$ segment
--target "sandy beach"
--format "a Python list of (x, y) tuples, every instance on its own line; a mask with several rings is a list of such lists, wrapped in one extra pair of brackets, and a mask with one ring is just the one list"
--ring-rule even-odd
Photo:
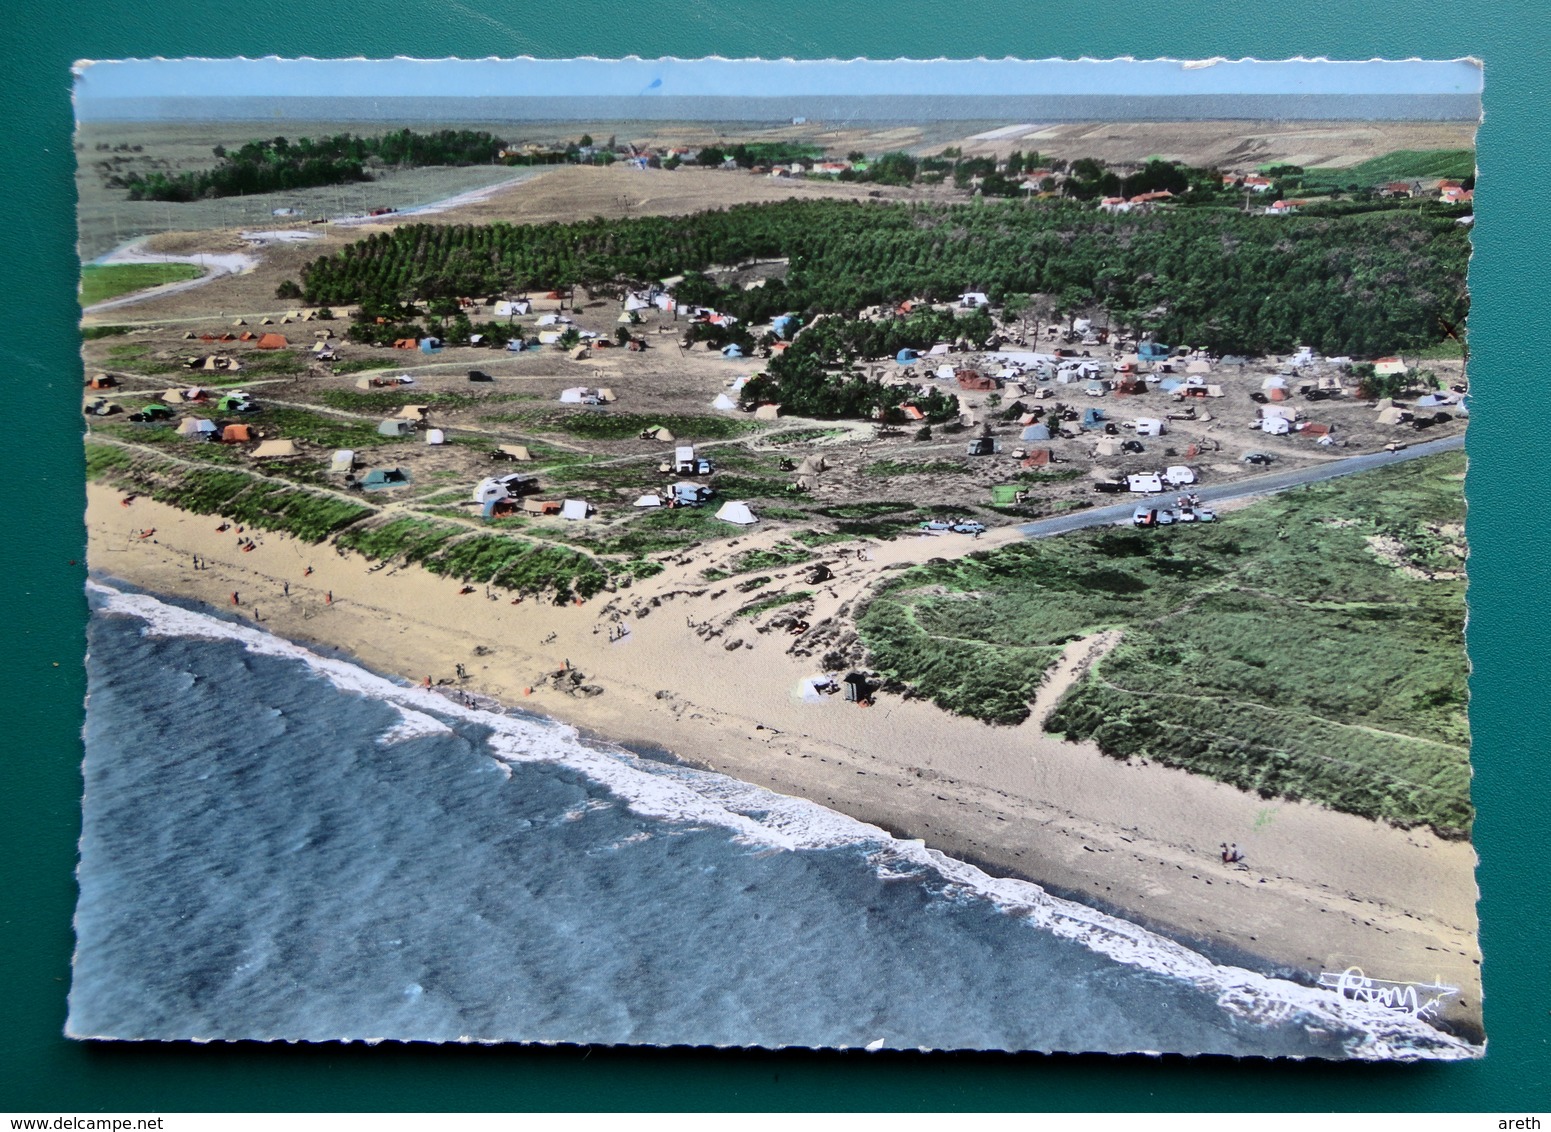
[[(820, 663), (787, 652), (793, 638), (733, 613), (748, 597), (709, 582), (685, 591), (685, 578), (775, 537), (758, 533), (690, 551), (676, 561), (688, 566), (579, 605), (558, 607), (458, 583), (415, 567), (387, 566), (278, 534), (218, 529), (220, 518), (191, 514), (96, 484), (87, 486), (92, 569), (159, 592), (224, 606), (287, 638), (342, 649), (377, 671), (496, 697), (620, 742), (658, 744), (691, 763), (817, 802), (1000, 873), (1030, 879), (1227, 959), (1271, 972), (1314, 976), (1355, 966), (1378, 979), (1444, 983), (1461, 989), (1444, 1016), (1471, 1034), (1481, 1021), (1471, 845), (1298, 803), (1264, 799), (1182, 771), (1107, 758), (1096, 747), (1044, 734), (1038, 722), (1098, 652), (1113, 644), (1106, 633), (1071, 644), (1021, 727), (995, 727), (948, 715), (926, 702), (882, 695), (870, 709), (804, 690)], [(815, 593), (814, 625), (857, 599), (888, 567), (956, 551), (941, 537), (860, 544), (830, 558), (836, 575)], [(1245, 858), (1234, 866), (1220, 861), (1222, 842), (1237, 843)], [(807, 566), (774, 572), (774, 582), (801, 581)], [(1018, 535), (1009, 529), (981, 539), (977, 550)]]

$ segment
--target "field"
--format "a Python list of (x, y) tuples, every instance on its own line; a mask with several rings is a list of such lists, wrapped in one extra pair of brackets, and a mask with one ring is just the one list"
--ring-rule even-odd
[(1342, 186), (1356, 184), (1367, 187), (1392, 181), (1446, 178), (1460, 180), (1475, 175), (1475, 154), (1473, 149), (1398, 150), (1346, 167), (1307, 167), (1305, 175), (1305, 188), (1312, 187), (1316, 182)]
[(84, 307), (124, 294), (164, 284), (197, 278), (203, 273), (198, 266), (186, 264), (151, 264), (87, 265), (83, 267), (80, 288), (80, 302)]
[(1071, 739), (1092, 739), (1111, 756), (1161, 761), (1272, 796), (1306, 798), (1349, 812), (1460, 836), (1469, 829), (1463, 558), (1463, 456), (1452, 454), (1288, 493), (1229, 514), (1213, 525), (1145, 531), (1107, 529), (1014, 546), (905, 572), (882, 589), (858, 620), (875, 666), (952, 712), (1006, 725), (1021, 722), (1049, 667), (1069, 642), (1114, 629), (1124, 637), (1058, 704), (1042, 725)]

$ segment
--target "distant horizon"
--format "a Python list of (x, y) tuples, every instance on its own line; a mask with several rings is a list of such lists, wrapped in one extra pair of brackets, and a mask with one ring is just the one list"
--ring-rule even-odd
[(1133, 120), (1478, 120), (1483, 70), (1474, 60), (1406, 61), (937, 60), (849, 61), (620, 59), (513, 60), (269, 60), (132, 60), (77, 63), (74, 98), (77, 120), (219, 120), (318, 117), (357, 120), (426, 119), (451, 116), (502, 121), (602, 119), (775, 122), (800, 117), (847, 121), (1003, 120), (1067, 121), (1123, 117)]

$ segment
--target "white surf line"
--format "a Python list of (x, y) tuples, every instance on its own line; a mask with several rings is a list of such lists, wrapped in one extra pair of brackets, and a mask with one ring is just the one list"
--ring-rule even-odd
[(926, 870), (1044, 931), (1120, 963), (1192, 985), (1215, 996), (1220, 1008), (1248, 1022), (1263, 1025), (1286, 1023), (1356, 1032), (1343, 1050), (1348, 1057), (1365, 1060), (1462, 1060), (1480, 1056), (1483, 1049), (1439, 1030), (1418, 1017), (1347, 997), (1337, 990), (1300, 984), (1220, 963), (1121, 918), (1049, 894), (1038, 883), (991, 876), (975, 866), (802, 798), (780, 794), (722, 774), (642, 759), (623, 748), (581, 743), (576, 729), (553, 720), (530, 719), (467, 708), (431, 689), (397, 684), (348, 661), (326, 657), (264, 631), (164, 603), (149, 594), (125, 593), (92, 578), (86, 588), (101, 599), (103, 610), (144, 620), (147, 634), (234, 641), (255, 654), (299, 661), (341, 690), (386, 703), (400, 711), (401, 721), (382, 736), (391, 743), (435, 729), (435, 716), (453, 717), (491, 729), (486, 744), (506, 763), (553, 762), (580, 773), (610, 792), (634, 813), (660, 820), (722, 828), (743, 844), (795, 851), (877, 846), (870, 859), (881, 878), (901, 878)]
[(206, 274), (194, 279), (164, 284), (110, 299), (83, 308), (83, 315), (101, 313), (144, 301), (193, 289), (226, 275), (247, 273), (257, 267), (258, 259), (254, 256), (242, 253), (199, 253), (195, 255), (177, 255), (149, 252), (143, 246), (148, 237), (143, 237), (92, 261), (93, 266), (108, 266), (128, 264), (186, 264), (203, 268)]

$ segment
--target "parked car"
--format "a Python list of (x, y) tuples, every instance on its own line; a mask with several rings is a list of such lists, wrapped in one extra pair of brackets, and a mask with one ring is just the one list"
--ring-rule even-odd
[(1094, 491), (1101, 493), (1118, 493), (1125, 492), (1129, 489), (1125, 483), (1105, 482), (1101, 481), (1094, 484)]
[(1133, 513), (1133, 522), (1136, 527), (1153, 527), (1173, 524), (1179, 517), (1174, 511), (1164, 508), (1153, 508), (1145, 506), (1138, 506)]
[(1258, 465), (1267, 465), (1273, 462), (1274, 458), (1271, 454), (1260, 452), (1247, 452), (1241, 457), (1241, 461), (1247, 464)]
[(1145, 452), (1145, 447), (1141, 442), (1134, 440), (1129, 440), (1122, 443), (1121, 448), (1122, 452), (1135, 454)]
[(1217, 517), (1214, 511), (1206, 508), (1196, 507), (1191, 509), (1183, 510), (1178, 517), (1179, 522), (1214, 522)]
[(979, 521), (971, 520), (964, 520), (953, 523), (950, 529), (955, 533), (974, 534), (982, 534), (986, 529), (985, 525)]
[(953, 525), (949, 520), (941, 519), (934, 519), (921, 522), (918, 528), (924, 531), (937, 532), (948, 531), (952, 529)]
[(469, 382), (489, 382), (493, 380), (489, 374), (479, 370), (469, 370), (467, 376)]

